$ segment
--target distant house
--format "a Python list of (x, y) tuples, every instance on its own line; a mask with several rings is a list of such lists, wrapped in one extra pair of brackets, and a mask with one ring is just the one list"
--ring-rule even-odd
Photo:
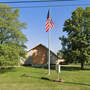
[[(37, 66), (38, 65), (39, 66), (43, 65), (43, 66), (48, 64), (48, 48), (41, 44), (38, 45), (27, 52), (26, 59), (24, 63), (26, 65), (33, 65)], [(56, 60), (58, 59), (58, 56), (54, 53), (51, 51), (50, 52), (50, 63), (51, 65), (56, 64)]]

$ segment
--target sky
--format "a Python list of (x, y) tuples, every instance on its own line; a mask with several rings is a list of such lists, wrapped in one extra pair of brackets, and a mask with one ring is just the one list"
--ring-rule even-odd
[[(20, 12), (20, 16), (19, 18), (20, 22), (25, 22), (27, 23), (26, 27), (28, 28), (21, 31), (26, 35), (26, 36), (28, 40), (26, 43), (27, 49), (28, 50), (29, 50), (38, 45), (38, 44), (42, 44), (46, 46), (47, 48), (48, 46), (48, 32), (45, 31), (46, 18), (47, 18), (48, 9), (50, 9), (50, 16), (52, 17), (55, 27), (54, 29), (50, 30), (50, 49), (55, 53), (56, 53), (62, 48), (61, 41), (58, 39), (63, 35), (67, 36), (66, 32), (63, 32), (63, 27), (65, 20), (71, 17), (72, 13), (76, 8), (80, 6), (80, 5), (74, 6), (72, 5), (75, 4), (89, 4), (89, 5), (81, 6), (82, 7), (84, 8), (88, 6), (90, 7), (90, 2), (90, 0), (73, 0), (75, 1), (71, 0), (73, 1), (68, 1), (52, 2), (46, 2), (40, 3), (42, 2), (36, 3), (30, 3), (14, 4), (8, 4), (8, 5), (13, 7), (26, 6), (47, 6), (48, 4), (48, 7), (30, 8), (20, 8), (19, 14)], [(68, 6), (54, 7), (49, 7), (51, 5), (71, 5), (73, 6)], [(6, 1), (4, 2), (11, 1), (27, 1), (25, 0), (0, 0), (0, 2), (3, 1), (3, 2)], [(26, 0), (29, 1), (34, 1), (32, 0)]]

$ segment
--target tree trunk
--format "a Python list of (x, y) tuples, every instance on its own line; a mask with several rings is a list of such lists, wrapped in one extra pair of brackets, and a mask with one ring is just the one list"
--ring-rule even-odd
[(3, 44), (3, 40), (2, 40), (0, 44)]
[(84, 70), (84, 63), (82, 59), (81, 62), (81, 70)]
[(1, 69), (2, 67), (0, 65), (0, 72), (1, 74)]

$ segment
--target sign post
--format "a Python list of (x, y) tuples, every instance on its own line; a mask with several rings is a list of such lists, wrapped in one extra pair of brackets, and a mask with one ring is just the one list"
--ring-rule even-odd
[(59, 75), (61, 71), (61, 65), (60, 64), (56, 64), (58, 77), (58, 81), (60, 79)]

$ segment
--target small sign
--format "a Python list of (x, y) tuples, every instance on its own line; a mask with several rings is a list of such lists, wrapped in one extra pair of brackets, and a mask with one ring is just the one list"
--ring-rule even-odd
[(61, 68), (60, 64), (56, 64), (57, 69), (56, 67), (57, 73), (60, 73), (61, 72)]
[(61, 71), (61, 67), (59, 63), (58, 65), (58, 73), (62, 72)]

